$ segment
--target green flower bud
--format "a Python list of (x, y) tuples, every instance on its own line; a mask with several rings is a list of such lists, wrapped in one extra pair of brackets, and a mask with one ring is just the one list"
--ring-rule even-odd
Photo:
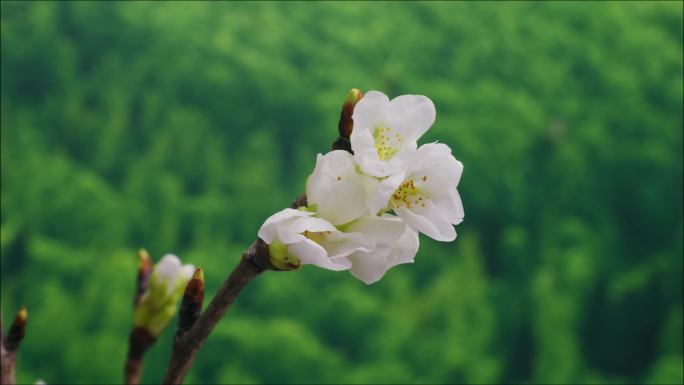
[(279, 270), (286, 271), (297, 270), (301, 267), (301, 263), (298, 257), (292, 254), (288, 251), (288, 247), (284, 244), (279, 242), (275, 242), (269, 245), (268, 244), (269, 255), (269, 259), (272, 265)]
[(176, 255), (167, 254), (160, 262), (155, 265), (150, 277), (147, 289), (141, 296), (134, 313), (134, 326), (147, 329), (154, 336), (159, 336), (177, 311), (180, 299), (187, 283), (193, 275), (194, 267), (188, 264), (183, 266)]

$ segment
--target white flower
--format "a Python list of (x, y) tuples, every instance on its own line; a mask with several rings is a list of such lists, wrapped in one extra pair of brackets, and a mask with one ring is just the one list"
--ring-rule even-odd
[(373, 197), (370, 193), (378, 183), (376, 179), (357, 172), (353, 156), (344, 150), (335, 150), (324, 155), (318, 154), (315, 168), (307, 182), (306, 194), (309, 207), (321, 217), (336, 225), (346, 224), (369, 213), (367, 201), (367, 197)]
[(435, 107), (430, 99), (421, 95), (402, 95), (390, 101), (386, 95), (378, 91), (369, 91), (356, 105), (352, 116), (353, 120), (353, 128), (350, 139), (356, 161), (364, 172), (372, 176), (381, 178), (402, 170), (403, 161), (402, 156), (405, 151), (415, 150), (417, 146), (417, 141), (431, 126), (434, 122), (436, 114)]
[(356, 251), (347, 258), (352, 262), (351, 274), (367, 284), (374, 283), (383, 277), (387, 270), (394, 266), (405, 263), (412, 263), (419, 246), (418, 234), (413, 230), (405, 225), (402, 219), (386, 214), (381, 217), (369, 216), (352, 223), (347, 229), (349, 231), (360, 232), (374, 240), (375, 246), (372, 252), (361, 250)]
[[(389, 200), (388, 209), (392, 209), (400, 217), (405, 221), (408, 226), (438, 241), (452, 241), (457, 237), (453, 226), (461, 222), (465, 216), (461, 200), (456, 188), (460, 180), (463, 169), (463, 165), (451, 155), (451, 151), (448, 146), (438, 143), (432, 143), (421, 146), (418, 150), (407, 156), (406, 171), (397, 174), (402, 178), (394, 176), (383, 181), (384, 189), (378, 189), (378, 201)], [(387, 197), (387, 191), (392, 190), (391, 196)]]
[(150, 286), (153, 291), (157, 286), (163, 288), (167, 296), (171, 294), (179, 289), (184, 290), (185, 286), (192, 276), (194, 272), (195, 268), (192, 264), (183, 265), (177, 256), (172, 254), (166, 254), (154, 267), (150, 279)]
[(353, 252), (359, 250), (371, 251), (373, 246), (372, 242), (361, 233), (343, 233), (327, 220), (313, 216), (313, 212), (291, 209), (287, 208), (267, 218), (257, 234), (264, 242), (268, 244), (272, 262), (278, 263), (283, 261), (290, 264), (312, 264), (326, 269), (339, 271), (351, 268), (351, 262), (346, 258)]

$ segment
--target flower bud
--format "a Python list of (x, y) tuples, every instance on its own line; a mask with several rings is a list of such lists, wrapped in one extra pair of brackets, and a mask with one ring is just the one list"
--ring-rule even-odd
[(269, 260), (272, 265), (278, 270), (285, 271), (297, 270), (301, 267), (301, 263), (298, 257), (292, 254), (288, 250), (288, 246), (280, 242), (274, 242), (268, 246), (269, 256)]
[(153, 269), (153, 265), (148, 253), (145, 249), (140, 249), (138, 253), (139, 257), (139, 266), (137, 278), (136, 283), (136, 294), (134, 300), (134, 307), (138, 304), (142, 296), (147, 289), (148, 285), (149, 278), (151, 274)]
[(154, 267), (149, 279), (147, 290), (141, 296), (135, 309), (134, 318), (134, 326), (147, 329), (153, 336), (158, 336), (168, 324), (176, 312), (180, 298), (195, 269), (192, 265), (182, 265), (180, 259), (174, 255), (167, 254)]
[(24, 337), (27, 318), (28, 313), (25, 307), (22, 307), (18, 313), (16, 317), (9, 330), (4, 342), (4, 348), (8, 351), (16, 351)]
[(177, 334), (181, 335), (191, 328), (200, 316), (204, 297), (205, 286), (203, 270), (201, 268), (197, 268), (193, 276), (188, 283), (185, 289), (181, 303), (179, 313), (178, 329)]
[(352, 116), (354, 108), (357, 102), (363, 97), (363, 93), (359, 90), (354, 88), (349, 91), (345, 100), (343, 104), (338, 125), (339, 131), (340, 136), (344, 138), (349, 139), (353, 128), (353, 123)]

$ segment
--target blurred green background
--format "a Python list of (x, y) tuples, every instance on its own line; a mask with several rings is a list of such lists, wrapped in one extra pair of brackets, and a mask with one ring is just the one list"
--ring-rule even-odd
[[(250, 284), (201, 350), (187, 383), (571, 383), (682, 383), (682, 102), (682, 3), (242, 3), (54, 3), (2, 1), (1, 26), (1, 201), (2, 303), (6, 325), (21, 304), (29, 308), (28, 332), (18, 357), (19, 382), (107, 383), (120, 382), (131, 322), (138, 247), (146, 247), (157, 261), (167, 251), (206, 269), (208, 295), (214, 294), (266, 217), (289, 204), (301, 192), (318, 152), (326, 152), (335, 138), (340, 106), (349, 88), (379, 89), (391, 96), (412, 93), (428, 95), (437, 107), (437, 122), (422, 141), (446, 142), (466, 167), (460, 187), (467, 216), (454, 243), (438, 243), (424, 237), (415, 264), (396, 267), (380, 282), (368, 287), (348, 274), (307, 267), (296, 273), (266, 273)], [(170, 329), (146, 356), (144, 382), (161, 380), (170, 352)]]

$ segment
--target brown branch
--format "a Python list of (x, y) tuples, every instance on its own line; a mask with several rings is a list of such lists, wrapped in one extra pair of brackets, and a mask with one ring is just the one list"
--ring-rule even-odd
[[(300, 265), (291, 265), (285, 260), (286, 265), (279, 268), (271, 263), (268, 247), (259, 237), (243, 254), (238, 264), (214, 297), (205, 311), (186, 332), (187, 324), (183, 320), (174, 339), (172, 354), (163, 384), (181, 384), (193, 363), (197, 353), (208, 336), (227, 311), (245, 285), (258, 275), (267, 270), (294, 270)], [(340, 119), (338, 126), (339, 136), (332, 145), (333, 150), (342, 149), (351, 153), (350, 137), (353, 127), (352, 115), (354, 106), (364, 95), (357, 89), (352, 89), (347, 96), (341, 110)], [(295, 209), (307, 205), (306, 195), (300, 195), (290, 206)]]
[(256, 240), (248, 250), (244, 252), (238, 264), (214, 297), (208, 307), (191, 328), (184, 334), (175, 336), (170, 363), (163, 384), (181, 384), (192, 364), (198, 351), (210, 333), (229, 308), (246, 284), (259, 274), (268, 269), (272, 269), (269, 260), (268, 246), (260, 239)]
[(16, 377), (15, 373), (16, 361), (16, 354), (13, 352), (8, 352), (4, 347), (0, 347), (1, 361), (1, 379), (0, 383), (4, 385), (11, 385), (16, 384)]
[(18, 313), (5, 338), (0, 340), (0, 383), (4, 385), (6, 384), (11, 385), (16, 384), (16, 353), (24, 336), (27, 318), (27, 313), (26, 309), (22, 307)]
[(139, 384), (142, 373), (142, 363), (145, 352), (153, 345), (157, 338), (148, 330), (142, 327), (134, 327), (129, 337), (129, 348), (125, 364), (124, 373), (125, 384), (131, 385), (135, 385)]

